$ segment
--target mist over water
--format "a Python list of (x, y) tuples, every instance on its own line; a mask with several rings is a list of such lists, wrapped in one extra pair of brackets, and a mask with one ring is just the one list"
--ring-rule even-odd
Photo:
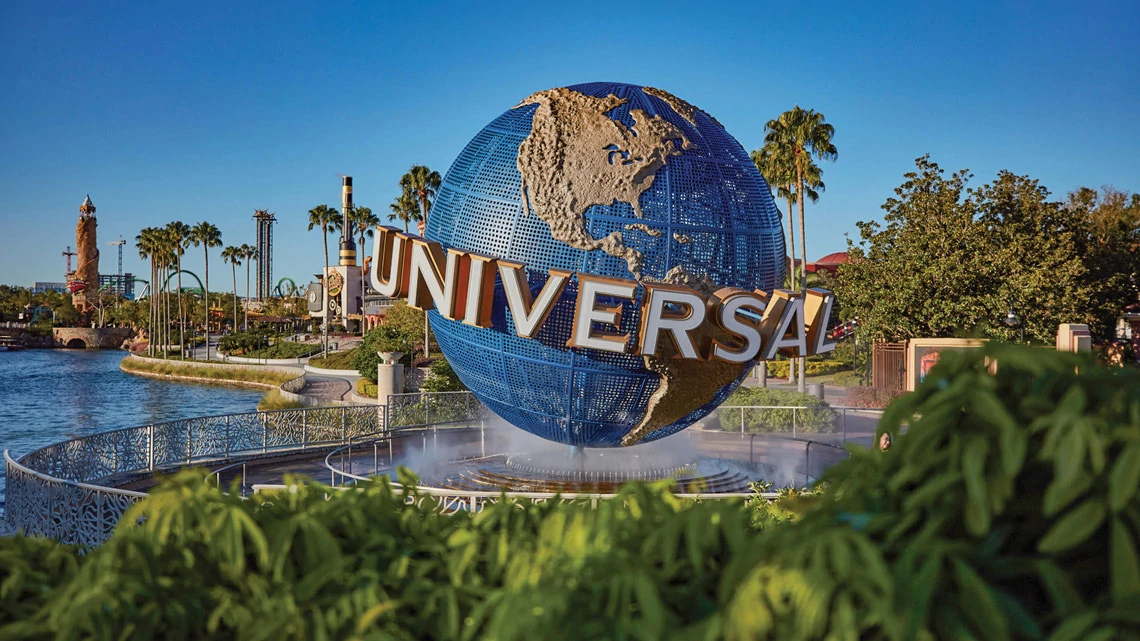
[[(460, 462), (479, 458), (484, 451), (489, 458), (485, 463), (491, 471), (513, 472), (525, 477), (538, 479), (596, 481), (682, 479), (737, 472), (754, 481), (769, 483), (774, 488), (806, 486), (805, 442), (776, 437), (749, 436), (692, 429), (649, 443), (623, 448), (576, 448), (537, 437), (492, 415), (487, 421), (483, 441), (457, 443), (446, 428), (409, 436), (403, 455), (395, 460), (394, 465), (407, 467), (417, 474), (425, 485), (444, 485), (482, 464), (477, 461), (464, 464)], [(705, 489), (698, 484), (679, 490), (699, 492)]]

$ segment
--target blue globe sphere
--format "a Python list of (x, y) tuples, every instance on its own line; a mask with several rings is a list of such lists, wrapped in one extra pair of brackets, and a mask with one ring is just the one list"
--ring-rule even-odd
[[(709, 292), (722, 286), (769, 290), (783, 283), (785, 252), (780, 216), (769, 189), (744, 149), (712, 116), (659, 89), (619, 83), (590, 83), (536, 93), (491, 122), (466, 145), (447, 173), (431, 208), (424, 236), (444, 245), (526, 264), (531, 292), (537, 295), (551, 269), (630, 279), (679, 283)], [(680, 431), (726, 400), (752, 366), (669, 360), (567, 347), (578, 288), (572, 280), (535, 338), (518, 338), (500, 283), (493, 298), (493, 328), (472, 327), (428, 312), (437, 342), (459, 377), (486, 406), (511, 424), (546, 439), (576, 446), (611, 447), (655, 440)], [(619, 331), (636, 333), (640, 301), (625, 302)]]

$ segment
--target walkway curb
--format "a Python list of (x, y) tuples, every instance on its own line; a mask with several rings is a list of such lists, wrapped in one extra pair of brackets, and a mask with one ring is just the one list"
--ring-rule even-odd
[(360, 377), (359, 371), (355, 370), (325, 369), (311, 366), (306, 363), (303, 367), (305, 372), (314, 374), (330, 376), (343, 377), (347, 376), (356, 377)]

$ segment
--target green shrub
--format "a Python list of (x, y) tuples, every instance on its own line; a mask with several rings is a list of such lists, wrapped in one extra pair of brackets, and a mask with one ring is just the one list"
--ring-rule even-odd
[(247, 331), (234, 333), (220, 338), (218, 344), (219, 351), (233, 355), (243, 355), (268, 346), (271, 341), (272, 334), (268, 329), (255, 328)]
[(832, 384), (839, 387), (852, 387), (861, 386), (863, 382), (863, 377), (855, 372), (849, 371), (842, 371), (837, 373), (836, 373), (832, 380)]
[(377, 352), (403, 352), (405, 359), (410, 358), (414, 347), (414, 338), (406, 332), (395, 327), (383, 325), (373, 329), (366, 333), (360, 346), (355, 351), (352, 361), (352, 368), (357, 370), (361, 376), (374, 383), (377, 379), (377, 370), (381, 360)]
[[(814, 396), (793, 391), (768, 388), (748, 388), (743, 386), (738, 388), (724, 404), (728, 406), (761, 407), (783, 407), (789, 409), (743, 409), (745, 432), (793, 432), (793, 424), (797, 433), (834, 432), (837, 414), (826, 402)], [(716, 414), (722, 428), (727, 431), (741, 431), (741, 409), (717, 409)], [(790, 409), (794, 407), (807, 409)]]
[(37, 627), (26, 622), (36, 616), (42, 616), (56, 589), (72, 580), (77, 572), (80, 560), (74, 548), (60, 545), (48, 540), (19, 536), (9, 537), (0, 537), (0, 638), (15, 639), (30, 635)]
[(879, 426), (895, 438), (888, 451), (856, 449), (810, 494), (785, 493), (779, 501), (682, 501), (660, 486), (626, 485), (617, 499), (597, 502), (491, 503), (480, 513), (445, 514), (428, 497), (402, 494), (385, 480), (342, 492), (314, 483), (245, 500), (213, 490), (200, 471), (173, 476), (127, 514), (109, 542), (88, 554), (16, 536), (0, 540), (0, 638), (359, 639), (855, 639), (932, 641), (941, 639), (1091, 641), (1140, 640), (1140, 372), (1128, 368), (1105, 371), (1084, 357), (990, 344), (975, 353), (946, 353), (917, 391), (892, 403)]
[(241, 356), (252, 358), (277, 359), (287, 359), (302, 358), (313, 354), (320, 353), (322, 349), (321, 345), (308, 344), (282, 340), (278, 340), (271, 346), (250, 351)]
[(462, 391), (467, 389), (462, 383), (447, 360), (442, 358), (432, 362), (430, 366), (430, 372), (421, 385), (420, 389), (425, 392), (449, 392)]
[[(842, 361), (836, 360), (809, 360), (805, 361), (805, 373), (809, 376), (820, 376), (833, 373), (845, 369), (849, 369), (851, 365)], [(788, 375), (788, 368), (790, 361), (786, 360), (773, 360), (767, 362), (768, 376), (775, 378), (786, 378)]]
[[(1073, 355), (992, 344), (974, 352), (946, 354), (915, 393), (900, 397), (889, 407), (879, 426), (895, 440), (888, 452), (859, 451), (823, 475), (826, 488), (796, 522), (771, 529), (731, 570), (743, 572), (740, 582), (728, 578), (722, 586), (732, 594), (723, 612), (727, 636), (739, 638), (787, 638), (960, 639), (1140, 639), (1140, 492), (1140, 373), (1099, 369), (1090, 360)], [(996, 375), (989, 372), (989, 359), (996, 363)]]
[(356, 389), (356, 393), (362, 396), (373, 398), (377, 398), (378, 392), (378, 388), (377, 384), (372, 382), (365, 378), (362, 377), (357, 380)]
[[(490, 504), (479, 515), (441, 513), (430, 498), (410, 501), (384, 479), (359, 491), (338, 492), (321, 485), (302, 484), (293, 492), (257, 495), (251, 500), (224, 494), (203, 482), (203, 474), (186, 473), (170, 479), (132, 510), (112, 539), (83, 559), (77, 574), (53, 577), (54, 592), (33, 595), (19, 638), (344, 639), (509, 639), (658, 638), (715, 614), (717, 587), (727, 563), (758, 535), (740, 501), (679, 502), (662, 486), (630, 485), (616, 501), (534, 504), (521, 511), (509, 501)], [(3, 539), (0, 550), (27, 544), (22, 539)]]

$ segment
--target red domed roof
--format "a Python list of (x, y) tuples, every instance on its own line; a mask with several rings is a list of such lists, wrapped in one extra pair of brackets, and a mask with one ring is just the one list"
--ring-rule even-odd
[(816, 265), (838, 265), (846, 263), (850, 261), (848, 254), (845, 252), (837, 252), (826, 255), (815, 262)]

